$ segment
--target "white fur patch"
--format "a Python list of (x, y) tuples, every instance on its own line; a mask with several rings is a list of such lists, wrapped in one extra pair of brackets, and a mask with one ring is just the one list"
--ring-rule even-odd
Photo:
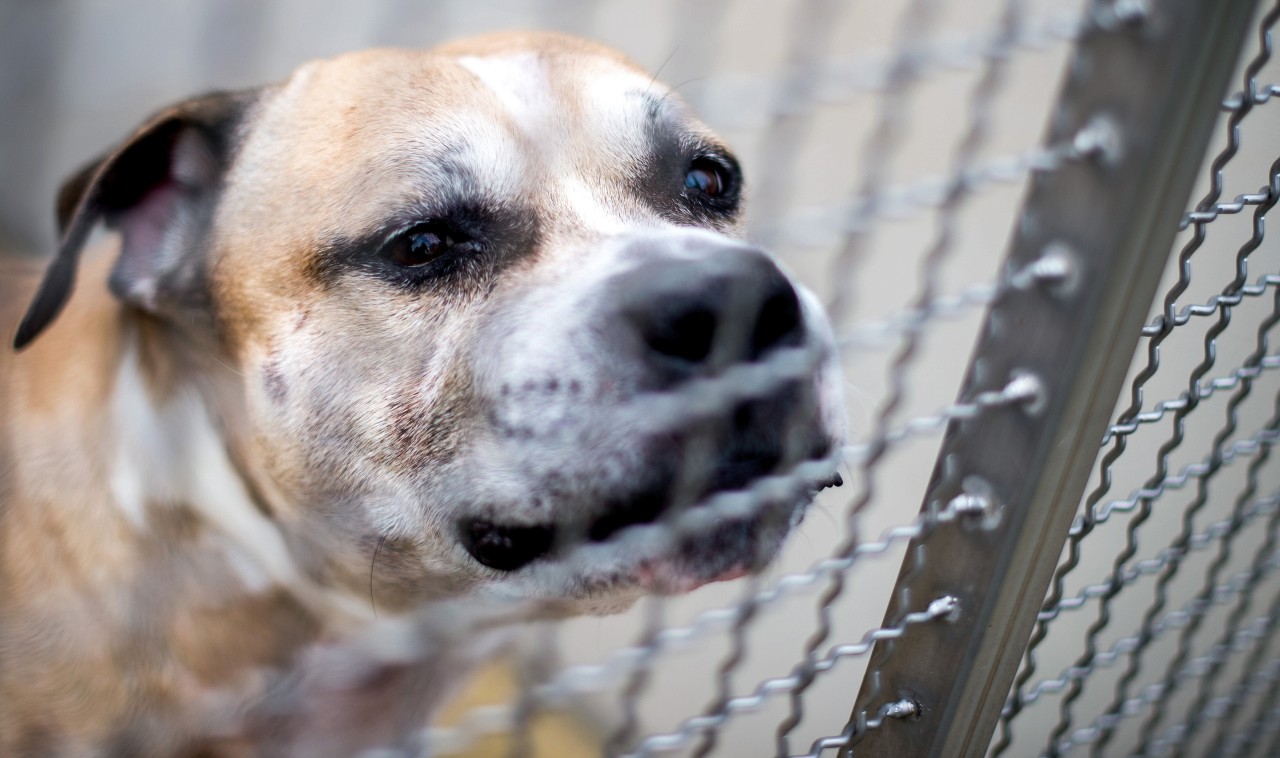
[(273, 584), (272, 577), (264, 570), (257, 560), (245, 553), (234, 541), (226, 539), (218, 539), (217, 544), (226, 562), (246, 590), (251, 593), (261, 593), (270, 589)]
[(286, 586), (296, 585), (300, 579), (280, 532), (253, 502), (244, 483), (232, 464), (226, 449), (201, 401), (192, 395), (185, 394), (173, 404), (183, 406), (188, 425), (185, 431), (188, 455), (185, 481), (188, 501), (192, 507), (229, 537), (275, 581)]
[(552, 96), (546, 70), (534, 53), (524, 53), (505, 57), (483, 57), (467, 56), (458, 59), (459, 64), (477, 76), (499, 99), (517, 126), (531, 139), (539, 139), (545, 135), (551, 114)]
[[(145, 528), (147, 506), (181, 502), (190, 506), (233, 542), (242, 562), (251, 562), (274, 581), (290, 587), (300, 580), (279, 530), (254, 504), (200, 398), (191, 390), (181, 389), (158, 408), (149, 395), (141, 373), (136, 345), (128, 346), (116, 378), (112, 404), (118, 450), (110, 475), (111, 491), (116, 504), (134, 527)], [(237, 571), (249, 586), (266, 587), (265, 580), (240, 566)]]
[(647, 80), (631, 71), (616, 69), (598, 72), (584, 84), (582, 98), (591, 105), (583, 112), (591, 131), (606, 142), (606, 149), (617, 155), (642, 155), (651, 147), (647, 130), (648, 120), (645, 114), (648, 102), (640, 95), (647, 92), (658, 98), (666, 91), (666, 86)]
[(560, 188), (575, 216), (580, 219), (584, 227), (598, 234), (612, 236), (622, 235), (635, 226), (624, 222), (618, 214), (600, 201), (600, 193), (585, 182), (573, 177), (568, 177), (560, 183)]
[(146, 526), (147, 501), (168, 502), (180, 496), (181, 488), (178, 472), (182, 451), (174, 445), (168, 428), (175, 422), (154, 409), (139, 368), (137, 350), (132, 344), (126, 352), (115, 381), (111, 404), (115, 427), (116, 452), (109, 479), (113, 500), (134, 527), (140, 529)]
[[(579, 143), (566, 139), (565, 117), (569, 111), (557, 98), (564, 96), (551, 87), (546, 66), (534, 53), (523, 53), (506, 56), (488, 57), (465, 56), (458, 59), (459, 64), (475, 75), (495, 95), (522, 136), (539, 149), (539, 159), (549, 167), (556, 187), (540, 187), (542, 194), (559, 194), (586, 228), (603, 235), (620, 235), (629, 228), (617, 212), (601, 200), (601, 188), (592, 184), (592, 177), (580, 175), (581, 158), (572, 151)], [(595, 72), (584, 82), (579, 96), (591, 107), (578, 110), (587, 132), (601, 142), (596, 153), (623, 156), (640, 155), (649, 149), (643, 112), (644, 101), (634, 95), (647, 85), (643, 78), (625, 70), (603, 70)], [(499, 145), (474, 144), (477, 156), (486, 158), (481, 176), (507, 176), (516, 163), (509, 158), (490, 160), (490, 152), (506, 153)]]

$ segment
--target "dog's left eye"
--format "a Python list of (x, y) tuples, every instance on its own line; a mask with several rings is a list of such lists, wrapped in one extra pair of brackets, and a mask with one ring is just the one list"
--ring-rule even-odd
[(392, 263), (400, 267), (415, 268), (427, 265), (439, 259), (455, 248), (470, 242), (470, 238), (460, 233), (437, 224), (428, 223), (414, 227), (400, 234), (389, 243), (388, 256)]

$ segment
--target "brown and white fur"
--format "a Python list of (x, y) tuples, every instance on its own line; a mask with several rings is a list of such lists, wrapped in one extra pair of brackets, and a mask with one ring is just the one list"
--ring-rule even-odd
[[(645, 592), (676, 592), (761, 568), (834, 468), (682, 533), (643, 527), (762, 476), (784, 476), (803, 460), (829, 460), (843, 433), (831, 337), (814, 299), (740, 238), (742, 181), (729, 150), (662, 84), (612, 50), (557, 34), (499, 34), (424, 52), (376, 50), (305, 65), (280, 85), (186, 101), (156, 115), (110, 154), (67, 182), (57, 204), (64, 240), (43, 281), (17, 263), (0, 270), (0, 322), (20, 349), (0, 360), (0, 755), (342, 754), (400, 738), (466, 665), (466, 653), (414, 653), (425, 665), (327, 700), (307, 669), (373, 619), (420, 610), (417, 620), (511, 602), (535, 605), (535, 615), (616, 612)], [(789, 377), (718, 405), (674, 406), (683, 390), (710, 388), (777, 355), (792, 358)], [(85, 242), (100, 223), (117, 232), (97, 246)]]

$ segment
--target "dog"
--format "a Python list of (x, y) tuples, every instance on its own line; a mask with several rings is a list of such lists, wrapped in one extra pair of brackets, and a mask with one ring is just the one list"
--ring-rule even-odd
[[(418, 656), (412, 684), (315, 685), (337, 646), (375, 618), (464, 618), (467, 608), (521, 606), (537, 617), (621, 611), (645, 593), (675, 593), (758, 570), (769, 562), (818, 490), (832, 484), (844, 429), (834, 342), (817, 300), (743, 237), (744, 178), (733, 154), (666, 85), (609, 47), (554, 33), (499, 33), (422, 52), (375, 50), (307, 64), (281, 84), (188, 100), (157, 113), (119, 146), (65, 182), (56, 205), (63, 242), (44, 274), (7, 262), (0, 311), (17, 350), (0, 360), (4, 434), (0, 445), (0, 755), (351, 754), (421, 723), (470, 658), (451, 649)], [(745, 499), (732, 496), (764, 477), (785, 484)], [(321, 744), (323, 730), (365, 732)], [(399, 714), (389, 726), (377, 714), (385, 703)], [(291, 721), (281, 703), (316, 718)], [(114, 233), (87, 244), (101, 224)], [(461, 621), (449, 640), (471, 637)]]

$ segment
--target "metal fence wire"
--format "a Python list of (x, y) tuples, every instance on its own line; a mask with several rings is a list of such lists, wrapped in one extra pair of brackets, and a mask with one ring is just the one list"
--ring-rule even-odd
[[(1266, 372), (1275, 362), (1271, 331), (1280, 319), (1280, 304), (1269, 269), (1264, 220), (1278, 200), (1277, 162), (1242, 151), (1246, 132), (1258, 140), (1263, 117), (1255, 110), (1274, 94), (1264, 77), (1272, 57), (1272, 33), (1280, 8), (1268, 8), (1256, 22), (1253, 49), (1247, 49), (1233, 92), (1221, 103), (1219, 147), (1213, 149), (1204, 193), (1179, 223), (1180, 239), (1163, 294), (1142, 333), (1127, 392), (1105, 433), (1094, 479), (1066, 537), (1066, 546), (1001, 716), (993, 754), (1192, 755), (1276, 755), (1280, 750), (1276, 636), (1280, 590), (1274, 576), (1278, 528), (1274, 468), (1267, 466), (1276, 432), (1280, 397)], [(1252, 172), (1262, 187), (1229, 200), (1228, 177), (1244, 182)], [(1086, 579), (1089, 552), (1114, 554), (1110, 567)], [(1201, 303), (1193, 293), (1209, 270), (1216, 279)], [(1154, 404), (1146, 398), (1179, 380), (1182, 386)], [(1220, 222), (1238, 213), (1248, 226), (1232, 227)]]
[[(625, 550), (674, 541), (720, 518), (756, 513), (837, 462), (845, 485), (823, 493), (772, 569), (677, 597), (652, 597), (617, 617), (512, 623), (510, 652), (440, 716), (386, 755), (837, 756), (1280, 755), (1280, 470), (1271, 459), (1280, 431), (1280, 356), (1271, 334), (1280, 319), (1280, 246), (1265, 237), (1265, 219), (1280, 197), (1280, 65), (1272, 61), (1272, 31), (1280, 6), (1240, 0), (1148, 0), (843, 3), (838, 0), (636, 5), (566, 1), (503, 7), (500, 26), (551, 26), (618, 45), (671, 83), (740, 154), (750, 185), (750, 233), (823, 299), (835, 331), (849, 408), (849, 441), (829, 459), (807, 462), (573, 550)], [(768, 395), (813, 367), (804, 351), (783, 351), (657, 398), (638, 411), (677, 425)], [(359, 12), (368, 32), (330, 47), (428, 43), (492, 27), (495, 18), (470, 2), (424, 7), (390, 1), (356, 4), (314, 29), (313, 43)], [(218, 87), (251, 83), (295, 66), (273, 41), (306, 11), (279, 5), (189, 3), (187, 24), (258, 30), (254, 64), (209, 76)], [(354, 664), (412, 663), (423, 637), (447, 643), (478, 631), (448, 606), (374, 624)], [(89, 19), (75, 24), (45, 7), (11, 11), (11, 50), (25, 51), (19, 22), (65, 29), (29, 38), (92, 54), (93, 3), (67, 3)], [(57, 174), (86, 155), (78, 121), (36, 148), (0, 156), (0, 168)], [(27, 114), (93, 111), (97, 89), (51, 70), (31, 69), (50, 88)], [(25, 198), (0, 194), (8, 235), (39, 242), (41, 231), (23, 228)], [(178, 95), (195, 85), (171, 80)]]
[[(1254, 20), (1251, 3), (1095, 3), (1069, 23), (1034, 23), (1022, 2), (1004, 4), (972, 61), (965, 113), (943, 178), (902, 191), (888, 189), (895, 152), (908, 138), (913, 99), (935, 60), (949, 60), (921, 42), (938, 9), (919, 1), (902, 8), (860, 157), (852, 201), (834, 216), (840, 234), (831, 256), (829, 310), (838, 325), (856, 296), (849, 274), (865, 265), (871, 238), (893, 213), (929, 212), (933, 224), (915, 261), (919, 281), (897, 314), (840, 330), (847, 354), (888, 347), (883, 390), (844, 455), (855, 492), (839, 513), (841, 535), (827, 557), (802, 572), (751, 580), (738, 603), (698, 612), (689, 624), (673, 624), (662, 600), (647, 605), (638, 642), (615, 652), (603, 664), (570, 666), (528, 683), (506, 720), (494, 710), (428, 736), (435, 748), (486, 727), (523, 728), (529, 710), (617, 683), (618, 715), (603, 745), (609, 755), (713, 754), (735, 722), (756, 722), (734, 754), (814, 755), (1059, 755), (1080, 747), (1096, 754), (1276, 754), (1280, 651), (1272, 651), (1280, 587), (1275, 579), (1280, 503), (1264, 469), (1280, 420), (1269, 335), (1280, 316), (1276, 275), (1249, 276), (1248, 262), (1264, 271), (1263, 222), (1280, 189), (1268, 159), (1247, 162), (1263, 187), (1224, 203), (1226, 164), (1240, 153), (1243, 121), (1274, 94), (1257, 78), (1271, 57), (1270, 30), (1280, 9)], [(1021, 46), (1042, 37), (1074, 40), (1043, 146), (1012, 160), (983, 163), (996, 105)], [(966, 212), (990, 179), (1025, 175), (1028, 193), (1012, 220), (1012, 239), (992, 278), (947, 294), (943, 276)], [(765, 177), (789, 179), (818, 77), (810, 57), (834, 7), (820, 4), (796, 22), (787, 86), (766, 130)], [(985, 306), (958, 400), (929, 415), (903, 414), (920, 355), (940, 321)], [(728, 636), (705, 705), (665, 729), (649, 727), (641, 706), (672, 652), (716, 631)], [(916, 520), (867, 537), (895, 448), (946, 427)], [(806, 635), (792, 664), (757, 680), (742, 675), (754, 627), (795, 593), (817, 591), (816, 615), (791, 618)], [(854, 634), (836, 630), (844, 602), (860, 593), (863, 564), (905, 543), (904, 559), (883, 623)], [(818, 682), (852, 681), (841, 663), (864, 660), (861, 690), (846, 720), (813, 723), (814, 699), (840, 697), (838, 685), (818, 695)], [(1225, 146), (1210, 163), (1208, 187), (1192, 212), (1179, 219), (1216, 120), (1225, 120)], [(1233, 95), (1221, 96), (1250, 22), (1258, 23), (1257, 41)], [(787, 180), (760, 192), (766, 219), (776, 216)], [(1135, 347), (1128, 402), (1110, 419)], [(1142, 480), (1125, 500), (1113, 499), (1124, 473)], [(719, 388), (734, 399), (751, 394), (744, 376)], [(1241, 234), (1222, 220), (1248, 210), (1254, 223)], [(800, 240), (769, 228), (761, 236), (784, 249)], [(1029, 633), (1023, 666), (1005, 698)], [(1149, 314), (1163, 275), (1165, 294)], [(1181, 248), (1164, 272), (1178, 234)], [(1073, 621), (1097, 613), (1084, 629)], [(1224, 239), (1206, 246), (1211, 229)]]

